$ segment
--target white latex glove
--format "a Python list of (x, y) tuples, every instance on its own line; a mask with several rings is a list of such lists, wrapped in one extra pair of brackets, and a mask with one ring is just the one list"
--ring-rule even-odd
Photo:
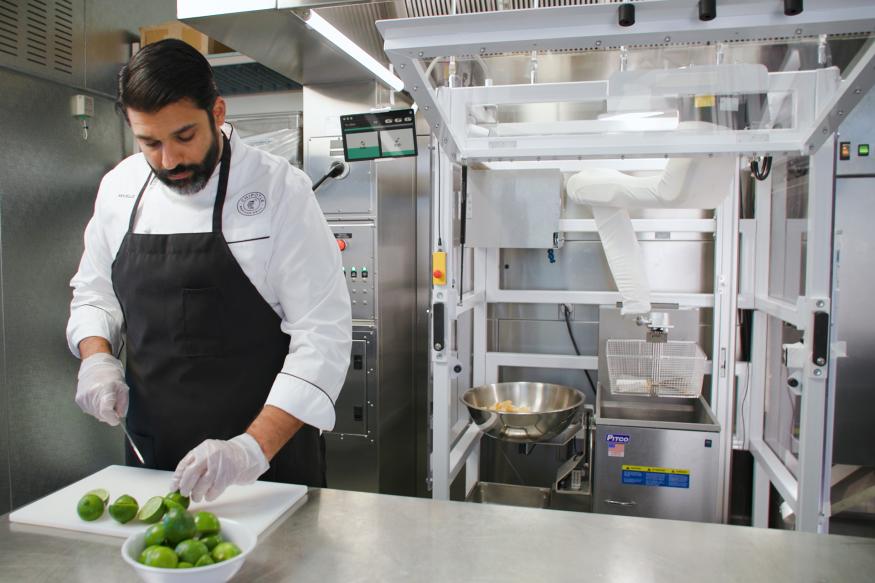
[(192, 450), (181, 460), (176, 469), (171, 482), (170, 491), (179, 490), (182, 495), (189, 496), (195, 503), (202, 500), (213, 501), (231, 484), (243, 485), (255, 482), (259, 476), (269, 469), (269, 463), (255, 438), (244, 432), (228, 441), (208, 439), (204, 441)]
[(121, 417), (125, 417), (128, 407), (128, 397), (129, 389), (125, 381), (123, 366), (119, 360), (107, 353), (96, 353), (82, 360), (79, 371), (77, 389), (75, 401), (82, 411), (112, 426), (118, 425)]

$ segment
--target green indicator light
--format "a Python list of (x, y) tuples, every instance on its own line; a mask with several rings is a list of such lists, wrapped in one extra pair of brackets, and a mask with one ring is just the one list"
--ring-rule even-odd
[(870, 150), (870, 148), (869, 144), (861, 144), (859, 145), (858, 146), (858, 156), (869, 156)]

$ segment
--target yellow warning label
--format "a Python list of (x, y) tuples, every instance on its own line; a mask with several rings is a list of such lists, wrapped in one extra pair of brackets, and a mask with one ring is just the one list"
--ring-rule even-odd
[(716, 101), (715, 96), (711, 95), (703, 95), (699, 96), (695, 96), (694, 103), (695, 108), (699, 108), (714, 107)]
[(623, 465), (622, 470), (641, 472), (657, 473), (679, 475), (689, 475), (690, 471), (687, 469), (681, 469), (657, 467), (638, 466), (628, 465)]

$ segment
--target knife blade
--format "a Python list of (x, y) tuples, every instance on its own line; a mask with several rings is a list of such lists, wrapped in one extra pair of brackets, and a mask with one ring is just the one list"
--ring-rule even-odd
[(129, 432), (126, 425), (126, 418), (120, 418), (120, 425), (135, 455), (141, 464), (145, 466), (145, 462), (143, 457), (136, 445)]

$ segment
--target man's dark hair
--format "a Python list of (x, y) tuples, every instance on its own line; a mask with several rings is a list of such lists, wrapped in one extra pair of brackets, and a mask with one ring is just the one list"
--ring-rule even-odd
[(198, 108), (203, 109), (212, 117), (212, 109), (219, 94), (210, 65), (202, 54), (185, 42), (175, 39), (165, 39), (142, 48), (119, 73), (116, 108), (127, 117), (127, 108), (148, 113), (154, 113), (166, 106), (186, 98), (191, 100)]

